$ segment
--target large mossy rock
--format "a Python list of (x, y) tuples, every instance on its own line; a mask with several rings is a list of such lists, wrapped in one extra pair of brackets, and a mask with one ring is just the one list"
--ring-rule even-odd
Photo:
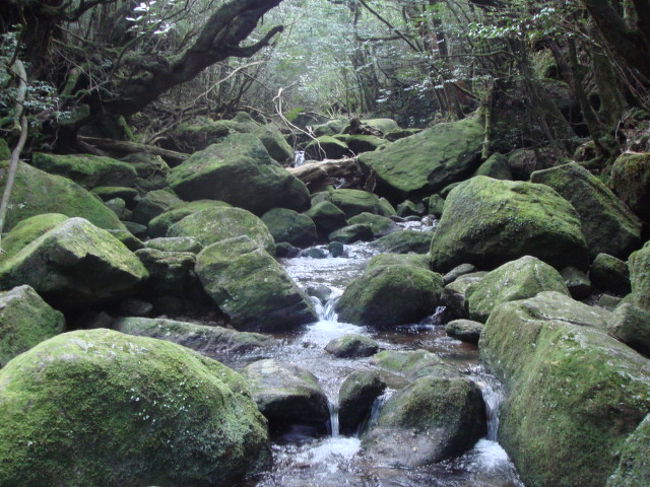
[(416, 322), (433, 313), (439, 304), (443, 287), (442, 278), (439, 274), (409, 265), (391, 265), (368, 268), (361, 276), (350, 283), (336, 305), (340, 320), (356, 324), (381, 328)]
[(6, 235), (2, 239), (2, 251), (0, 254), (0, 261), (8, 259), (30, 243), (42, 235), (68, 219), (66, 215), (55, 213), (49, 213), (33, 216), (21, 221)]
[(167, 233), (168, 237), (192, 237), (202, 245), (207, 246), (223, 240), (244, 235), (251, 239), (261, 247), (272, 253), (274, 252), (275, 241), (263, 221), (248, 211), (238, 208), (218, 206), (213, 207), (193, 213), (170, 226)]
[(66, 155), (39, 153), (34, 153), (32, 157), (32, 165), (51, 174), (56, 174), (71, 179), (87, 189), (91, 189), (100, 186), (132, 186), (135, 182), (137, 175), (136, 171), (130, 164), (108, 157), (85, 154), (81, 155)]
[(382, 252), (387, 253), (407, 254), (409, 253), (426, 254), (431, 245), (432, 232), (424, 232), (412, 230), (399, 230), (380, 238), (371, 245)]
[(633, 299), (636, 304), (642, 308), (650, 311), (650, 241), (639, 250), (630, 255), (628, 262)]
[(373, 257), (368, 261), (367, 268), (371, 268), (392, 265), (405, 265), (412, 266), (429, 271), (429, 264), (427, 255), (415, 254), (409, 254), (387, 253), (385, 254), (380, 254)]
[(71, 218), (58, 225), (29, 244), (13, 256), (0, 264), (0, 287), (5, 289), (24, 284), (30, 285), (47, 301), (55, 306), (70, 309), (80, 309), (124, 296), (134, 290), (149, 275), (141, 262), (127, 247), (105, 230), (96, 227), (83, 218)]
[(346, 377), (339, 390), (339, 419), (340, 431), (342, 434), (349, 435), (356, 433), (366, 420), (369, 419), (374, 401), (383, 393), (386, 388), (386, 384), (377, 370), (356, 370)]
[(476, 176), (480, 175), (503, 180), (512, 180), (513, 178), (508, 162), (507, 157), (499, 153), (492, 154), (484, 163), (483, 162), (474, 174)]
[(211, 200), (198, 200), (185, 203), (171, 210), (165, 212), (155, 217), (149, 221), (148, 228), (148, 234), (152, 237), (162, 237), (166, 235), (171, 226), (184, 218), (205, 209), (220, 207), (230, 207), (228, 203)]
[(351, 154), (350, 150), (345, 142), (337, 138), (325, 135), (318, 137), (310, 142), (305, 149), (305, 157), (311, 160), (339, 159)]
[(544, 291), (556, 291), (568, 296), (569, 292), (560, 273), (549, 265), (534, 257), (525, 256), (517, 260), (507, 263), (488, 273), (477, 283), (470, 286), (466, 294), (470, 318), (481, 322), (485, 322), (494, 308), (505, 302), (531, 298)]
[(43, 486), (68, 485), (113, 487), (152, 485), (230, 485), (268, 459), (266, 423), (251, 399), (243, 378), (218, 362), (201, 356), (183, 347), (160, 340), (129, 336), (113, 331), (98, 329), (63, 334), (44, 342), (11, 361), (0, 373), (0, 486)]
[(155, 319), (136, 317), (121, 318), (113, 325), (116, 330), (129, 335), (142, 336), (164, 340), (179, 344), (196, 351), (208, 357), (223, 361), (235, 357), (239, 354), (270, 347), (275, 341), (271, 338), (261, 334), (245, 332), (241, 332), (227, 328), (216, 326), (209, 326), (180, 321), (159, 318)]
[(376, 238), (400, 229), (390, 218), (384, 216), (364, 212), (349, 219), (348, 221), (350, 225), (362, 224), (367, 225), (371, 228), (373, 236)]
[(646, 222), (650, 222), (650, 153), (637, 154), (633, 153), (623, 153), (615, 162), (611, 170), (611, 185), (615, 193), (641, 218)]
[(442, 217), (434, 232), (430, 252), (432, 269), (445, 272), (462, 263), (471, 263), (480, 268), (493, 268), (511, 260), (527, 255), (536, 257), (559, 269), (569, 266), (586, 269), (588, 264), (588, 253), (579, 218), (573, 206), (548, 186), (524, 182), (501, 181), (483, 176), (477, 176), (461, 184), (451, 192), (446, 201)]
[(276, 242), (286, 242), (299, 247), (305, 247), (314, 243), (317, 239), (317, 233), (316, 226), (311, 218), (304, 214), (299, 214), (293, 210), (282, 208), (277, 208), (267, 212), (262, 216), (262, 220), (267, 227)]
[(155, 295), (166, 295), (183, 296), (190, 288), (196, 277), (193, 272), (196, 260), (195, 254), (191, 252), (177, 252), (163, 251), (152, 248), (144, 248), (136, 251), (135, 254), (140, 260), (148, 271), (149, 278), (146, 284), (146, 290)]
[(414, 466), (426, 465), (459, 455), (473, 446), (487, 431), (485, 406), (479, 387), (467, 378), (444, 378), (433, 376), (427, 376), (419, 379), (393, 395), (382, 408), (376, 424), (363, 438), (363, 444), (368, 456), (378, 458), (393, 465)]
[(136, 171), (137, 177), (136, 182), (136, 186), (143, 191), (151, 191), (159, 189), (163, 189), (166, 185), (166, 180), (170, 169), (168, 165), (161, 156), (143, 152), (128, 155), (122, 159), (129, 163)]
[(644, 487), (650, 484), (650, 458), (648, 455), (648, 448), (650, 444), (650, 415), (648, 415), (635, 431), (627, 438), (621, 452), (621, 459), (618, 468), (608, 480), (606, 487)]
[(641, 222), (621, 201), (607, 186), (581, 166), (575, 163), (571, 163), (548, 169), (534, 172), (531, 176), (531, 182), (545, 184), (551, 187), (574, 206), (582, 222), (582, 228), (591, 256), (595, 257), (599, 252), (625, 258), (629, 253), (640, 246)]
[(133, 213), (132, 221), (146, 226), (154, 218), (164, 213), (183, 205), (184, 203), (174, 192), (167, 190), (156, 190), (147, 193), (137, 200)]
[(252, 363), (243, 369), (242, 373), (247, 380), (253, 397), (259, 409), (269, 422), (269, 427), (273, 434), (285, 433), (294, 425), (301, 425), (310, 427), (316, 435), (327, 432), (327, 424), (330, 418), (328, 400), (317, 379), (311, 372), (298, 366), (282, 363), (273, 359), (267, 359)]
[[(33, 216), (46, 213), (58, 213), (73, 217), (83, 217), (100, 228), (125, 230), (124, 226), (119, 220), (116, 214), (102, 203), (100, 199), (69, 179), (56, 175), (52, 175), (24, 163), (19, 163), (8, 211), (3, 231), (9, 231), (20, 221)], [(6, 183), (7, 169), (7, 162), (0, 162), (0, 187), (4, 187)]]
[(335, 205), (329, 201), (321, 201), (321, 202), (314, 204), (305, 214), (312, 219), (320, 233), (326, 235), (343, 227), (347, 226), (347, 222), (345, 213)]
[(383, 214), (382, 206), (379, 198), (374, 194), (366, 191), (353, 189), (338, 189), (321, 192), (314, 195), (313, 200), (314, 205), (324, 201), (329, 201), (344, 212), (346, 218), (351, 218), (364, 212), (375, 214)]
[(40, 343), (64, 331), (65, 321), (63, 314), (52, 308), (29, 286), (23, 285), (4, 292), (0, 292), (0, 368), (4, 367), (12, 358), (26, 351)]
[(282, 207), (301, 211), (309, 208), (309, 194), (305, 185), (271, 158), (262, 144), (256, 136), (249, 134), (233, 134), (201, 151), (194, 154), (170, 172), (168, 179), (171, 188), (184, 199), (190, 201), (202, 199), (220, 200), (248, 210), (256, 214), (261, 214), (273, 208)]
[(261, 331), (290, 330), (306, 323), (315, 321), (316, 317), (311, 300), (295, 283), (282, 267), (256, 242), (245, 236), (220, 241), (206, 248), (197, 256), (196, 271), (206, 291), (223, 312), (227, 314), (235, 327), (242, 330)]
[(555, 487), (561, 485), (580, 487), (603, 485), (616, 467), (626, 436), (633, 432), (650, 410), (650, 362), (630, 348), (607, 335), (606, 326), (612, 315), (603, 309), (587, 306), (559, 293), (545, 292), (530, 299), (505, 303), (495, 309), (488, 320), (481, 336), (480, 347), (482, 358), (506, 385), (508, 395), (501, 409), (499, 439), (513, 459), (524, 482), (533, 487)]
[(402, 199), (429, 195), (440, 190), (449, 184), (467, 177), (474, 173), (480, 163), (480, 157), (484, 134), (483, 125), (478, 119), (470, 118), (461, 121), (437, 125), (418, 134), (395, 142), (381, 151), (363, 153), (358, 157), (361, 163), (370, 167), (377, 173), (377, 191), (380, 195), (395, 199)]

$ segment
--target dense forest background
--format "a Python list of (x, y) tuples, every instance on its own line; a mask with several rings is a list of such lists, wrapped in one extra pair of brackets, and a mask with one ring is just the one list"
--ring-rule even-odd
[(77, 135), (91, 135), (163, 145), (176, 126), (198, 116), (229, 119), (239, 110), (249, 111), (261, 120), (274, 119), (288, 127), (295, 120), (307, 124), (311, 119), (298, 116), (310, 112), (331, 117), (382, 116), (394, 118), (404, 127), (424, 127), (437, 121), (459, 119), (483, 106), (487, 124), (497, 124), (506, 109), (511, 126), (514, 118), (523, 128), (510, 136), (513, 140), (493, 141), (491, 150), (548, 145), (555, 151), (570, 156), (586, 136), (592, 139), (590, 158), (602, 164), (626, 148), (626, 120), (644, 117), (637, 109), (648, 109), (650, 26), (650, 4), (643, 0), (530, 1), (526, 0), (289, 0), (254, 1), (178, 0), (7, 0), (0, 7), (2, 41), (0, 53), (0, 135), (16, 144), (20, 131), (16, 100), (21, 98), (19, 63), (25, 67), (26, 97), (22, 105), (31, 128), (28, 148), (90, 152), (95, 148)]

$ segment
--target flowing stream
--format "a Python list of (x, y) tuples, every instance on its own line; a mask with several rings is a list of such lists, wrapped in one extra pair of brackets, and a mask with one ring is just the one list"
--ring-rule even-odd
[[(348, 283), (362, 272), (368, 259), (378, 253), (371, 244), (359, 242), (345, 247), (344, 257), (306, 258), (310, 249), (306, 249), (297, 258), (283, 260), (284, 267), (302, 288), (318, 288), (331, 294), (324, 303), (314, 297), (319, 321), (307, 327), (298, 335), (281, 336), (282, 344), (269, 357), (308, 369), (318, 378), (330, 402), (332, 435), (315, 439), (295, 433), (276, 440), (272, 447), (274, 463), (272, 469), (251, 480), (246, 487), (460, 487), (523, 487), (508, 456), (496, 440), (498, 425), (498, 410), (503, 396), (501, 385), (479, 365), (477, 347), (447, 337), (435, 314), (422, 322), (388, 331), (378, 331), (338, 321), (334, 306)], [(477, 443), (473, 449), (459, 458), (433, 465), (408, 469), (375, 464), (364, 457), (360, 438), (339, 435), (337, 405), (339, 388), (347, 375), (355, 370), (371, 367), (369, 359), (337, 359), (323, 350), (330, 340), (351, 333), (366, 335), (378, 341), (383, 349), (425, 349), (435, 353), (446, 361), (464, 371), (482, 390), (489, 420), (488, 435)], [(424, 222), (411, 222), (400, 225), (417, 230), (431, 230)], [(375, 402), (373, 415), (393, 391), (388, 391)], [(243, 358), (241, 365), (260, 356)], [(327, 246), (318, 246), (322, 254), (327, 254)]]

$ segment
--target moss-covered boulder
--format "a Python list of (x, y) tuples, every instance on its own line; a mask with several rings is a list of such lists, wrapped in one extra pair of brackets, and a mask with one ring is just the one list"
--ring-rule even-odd
[(355, 434), (363, 424), (365, 420), (369, 419), (374, 401), (384, 392), (386, 385), (379, 372), (374, 370), (357, 370), (346, 377), (339, 390), (339, 425), (341, 433), (347, 435)]
[(172, 343), (148, 338), (127, 336), (114, 331), (98, 329), (63, 334), (46, 341), (11, 361), (0, 374), (0, 485), (13, 486), (75, 485), (117, 487), (129, 485), (230, 485), (268, 460), (266, 423), (250, 398), (245, 381), (238, 374), (217, 362)]
[(122, 159), (130, 164), (136, 171), (137, 177), (136, 182), (136, 186), (143, 191), (151, 191), (166, 188), (166, 179), (170, 169), (168, 164), (160, 156), (144, 152), (130, 154)]
[(319, 124), (312, 127), (315, 137), (326, 136), (332, 136), (338, 134), (342, 132), (346, 126), (346, 122), (343, 120), (334, 119), (336, 120), (331, 120), (325, 123)]
[(588, 253), (579, 218), (573, 206), (548, 186), (524, 182), (501, 181), (483, 176), (477, 176), (460, 185), (451, 192), (446, 201), (442, 218), (434, 231), (430, 253), (433, 270), (446, 271), (462, 263), (471, 263), (480, 268), (490, 269), (509, 261), (527, 255), (535, 256), (559, 269), (569, 266), (586, 269), (588, 262)]
[(135, 182), (137, 175), (135, 170), (130, 164), (108, 157), (85, 154), (81, 155), (66, 155), (39, 153), (32, 154), (32, 165), (51, 174), (56, 174), (68, 178), (89, 189), (99, 186), (132, 186)]
[(48, 213), (27, 218), (18, 223), (7, 235), (2, 237), (2, 253), (0, 253), (0, 261), (6, 260), (14, 255), (23, 248), (42, 235), (68, 219), (66, 215), (55, 213)]
[(435, 354), (425, 350), (419, 349), (417, 350), (386, 350), (378, 353), (371, 357), (370, 362), (374, 365), (379, 368), (382, 373), (382, 377), (394, 382), (396, 375), (404, 380), (398, 384), (389, 383), (392, 388), (400, 388), (409, 383), (422, 377), (431, 376), (442, 378), (456, 378), (460, 375), (457, 369), (444, 363), (442, 359)]
[(368, 125), (370, 127), (381, 132), (381, 133), (386, 134), (400, 129), (399, 125), (395, 120), (388, 118), (376, 118), (374, 119), (366, 119), (362, 120), (362, 124)]
[(509, 393), (501, 409), (499, 439), (514, 461), (525, 484), (543, 487), (563, 485), (577, 487), (603, 485), (618, 464), (620, 451), (627, 436), (634, 431), (650, 409), (650, 362), (634, 351), (606, 334), (606, 324), (611, 316), (607, 311), (582, 304), (558, 293), (544, 292), (530, 299), (505, 303), (495, 309), (487, 322), (480, 341), (481, 357), (505, 384)]
[(368, 262), (367, 268), (371, 268), (392, 265), (404, 265), (413, 266), (422, 269), (429, 270), (428, 258), (426, 255), (416, 254), (395, 254), (387, 253), (385, 254), (380, 254), (371, 258)]
[(64, 331), (65, 321), (63, 314), (52, 308), (29, 286), (23, 285), (4, 292), (0, 292), (0, 368), (4, 367), (12, 358), (26, 351), (40, 343)]
[(147, 233), (152, 237), (164, 237), (171, 226), (186, 217), (205, 209), (219, 207), (230, 207), (230, 205), (224, 202), (211, 200), (196, 200), (198, 201), (187, 202), (180, 205), (155, 217), (149, 221)]
[(311, 300), (295, 283), (282, 267), (256, 242), (245, 236), (220, 241), (206, 248), (197, 256), (196, 271), (206, 291), (224, 313), (228, 315), (232, 323), (237, 329), (256, 331), (290, 330), (306, 323), (315, 321), (316, 317)]
[(474, 174), (476, 176), (480, 175), (503, 180), (512, 180), (513, 178), (507, 158), (503, 154), (495, 153), (488, 158), (485, 162), (481, 164)]
[(191, 237), (161, 237), (148, 240), (145, 245), (148, 248), (166, 252), (188, 252), (196, 254), (204, 247)]
[(568, 296), (569, 292), (560, 273), (549, 265), (534, 257), (525, 256), (517, 260), (507, 263), (488, 273), (477, 283), (470, 286), (467, 291), (466, 296), (470, 318), (484, 323), (495, 308), (502, 303), (533, 297), (544, 291), (554, 291), (562, 293)]
[(464, 319), (457, 319), (448, 323), (445, 327), (446, 334), (451, 337), (467, 343), (478, 344), (480, 337), (480, 335), (484, 327), (482, 323), (475, 321)]
[(345, 142), (334, 137), (325, 135), (312, 140), (305, 148), (305, 158), (312, 160), (339, 159), (351, 154), (350, 149)]
[(368, 456), (380, 459), (393, 465), (412, 466), (426, 465), (459, 455), (473, 446), (487, 431), (485, 406), (479, 387), (467, 378), (444, 378), (429, 376), (419, 379), (393, 395), (382, 408), (375, 426), (363, 436), (363, 445)]
[(248, 211), (238, 208), (216, 206), (191, 214), (169, 227), (167, 234), (170, 237), (192, 237), (204, 247), (223, 240), (244, 235), (269, 252), (273, 253), (275, 242), (267, 227), (263, 221)]
[(478, 119), (470, 118), (461, 121), (437, 125), (420, 133), (393, 143), (383, 150), (363, 153), (358, 157), (361, 163), (372, 168), (377, 174), (377, 193), (390, 198), (409, 198), (413, 196), (425, 196), (436, 192), (449, 184), (467, 177), (474, 173), (480, 163), (480, 156), (483, 140), (483, 125)]
[(363, 335), (349, 334), (332, 340), (325, 346), (325, 351), (339, 358), (352, 358), (367, 357), (375, 354), (379, 349), (379, 344), (374, 340)]
[(386, 140), (376, 136), (370, 135), (358, 135), (340, 134), (334, 136), (334, 138), (346, 144), (350, 151), (354, 154), (361, 154), (359, 153), (374, 151), (388, 144)]
[(0, 264), (0, 286), (5, 289), (24, 284), (30, 285), (47, 301), (57, 307), (79, 309), (112, 300), (126, 295), (134, 290), (148, 275), (146, 270), (138, 258), (118, 240), (106, 231), (96, 227), (83, 218), (70, 218), (42, 235), (11, 257)]
[(582, 223), (582, 228), (591, 256), (595, 257), (598, 253), (605, 253), (620, 257), (625, 257), (640, 245), (641, 222), (621, 201), (607, 186), (581, 166), (575, 163), (569, 163), (549, 169), (534, 172), (531, 176), (531, 181), (535, 183), (546, 184), (554, 189), (574, 206)]
[[(69, 179), (56, 175), (52, 175), (24, 163), (19, 163), (8, 211), (3, 231), (9, 231), (20, 221), (35, 215), (50, 213), (58, 213), (73, 217), (83, 217), (100, 228), (125, 230), (124, 226), (119, 220), (115, 213), (105, 206), (100, 199)], [(7, 162), (0, 162), (0, 187), (5, 187), (7, 174)]]
[(348, 219), (364, 212), (376, 214), (382, 214), (382, 206), (378, 197), (374, 194), (366, 191), (353, 189), (338, 189), (317, 193), (313, 198), (313, 204), (315, 205), (323, 201), (329, 201), (342, 210)]
[(196, 278), (193, 271), (196, 260), (195, 254), (191, 252), (181, 252), (163, 251), (152, 248), (143, 248), (134, 253), (143, 263), (149, 274), (149, 279), (146, 284), (146, 288), (152, 295), (169, 295), (182, 296)]
[(128, 335), (143, 336), (164, 340), (179, 344), (196, 351), (206, 356), (222, 361), (226, 361), (235, 357), (240, 354), (271, 347), (274, 342), (272, 338), (261, 334), (238, 331), (218, 326), (209, 326), (186, 322), (159, 318), (155, 319), (136, 317), (129, 317), (118, 320), (114, 325), (115, 329)]
[(132, 221), (146, 226), (154, 218), (164, 213), (183, 205), (184, 203), (174, 192), (167, 190), (156, 190), (147, 193), (138, 199), (133, 212)]
[(630, 282), (630, 276), (627, 263), (611, 255), (604, 253), (599, 253), (592, 263), (589, 270), (589, 276), (591, 281), (596, 288), (602, 291), (607, 291), (621, 296), (630, 293), (631, 289)]
[(282, 208), (276, 208), (265, 213), (261, 219), (268, 228), (271, 234), (276, 242), (286, 242), (295, 246), (301, 247), (305, 247), (313, 244), (318, 239), (316, 226), (311, 218), (307, 215), (298, 213), (293, 210)]
[(616, 307), (613, 312), (607, 328), (609, 334), (636, 350), (647, 357), (650, 357), (650, 310), (643, 309), (631, 303), (623, 302)]
[(449, 284), (455, 281), (459, 278), (468, 274), (476, 273), (477, 269), (474, 265), (465, 263), (457, 266), (452, 269), (443, 276), (443, 281), (445, 285)]
[(583, 271), (574, 267), (565, 267), (561, 272), (565, 284), (569, 291), (571, 296), (575, 299), (585, 299), (590, 296), (593, 290), (592, 283), (586, 272)]
[(99, 186), (92, 189), (90, 193), (97, 195), (105, 202), (109, 201), (116, 198), (120, 198), (124, 200), (128, 208), (132, 208), (136, 198), (138, 197), (138, 191), (134, 188), (114, 186)]
[(252, 363), (243, 369), (242, 373), (248, 381), (252, 395), (259, 409), (269, 421), (269, 427), (273, 434), (280, 434), (288, 430), (290, 426), (299, 425), (311, 427), (314, 434), (322, 434), (327, 432), (328, 422), (330, 418), (328, 400), (317, 379), (314, 375), (305, 369), (292, 365), (279, 362), (273, 359), (267, 359)]
[(624, 444), (621, 453), (621, 459), (617, 469), (607, 482), (606, 487), (642, 487), (650, 485), (650, 459), (648, 456), (648, 445), (650, 445), (650, 416), (649, 414), (633, 433), (629, 435)]
[(611, 169), (611, 186), (616, 194), (641, 218), (646, 222), (650, 222), (650, 153), (637, 154), (635, 153), (623, 153), (615, 162)]
[(389, 253), (397, 253), (402, 254), (413, 253), (426, 254), (431, 245), (432, 232), (423, 232), (412, 230), (401, 230), (389, 234), (373, 242), (373, 246), (382, 252)]
[(643, 248), (631, 254), (628, 260), (628, 264), (633, 300), (636, 304), (645, 309), (650, 311), (650, 242), (647, 242)]
[(348, 222), (350, 225), (361, 224), (367, 225), (371, 228), (373, 236), (377, 238), (399, 229), (399, 228), (390, 218), (380, 215), (364, 212), (349, 219)]
[(442, 291), (442, 277), (430, 271), (407, 265), (393, 265), (376, 267), (367, 269), (364, 274), (349, 284), (336, 306), (341, 321), (381, 328), (416, 322), (433, 313), (439, 304)]
[(338, 242), (344, 244), (350, 244), (359, 241), (371, 241), (374, 237), (373, 231), (371, 226), (367, 224), (360, 224), (349, 225), (333, 232), (328, 235), (328, 240), (331, 242)]
[(170, 172), (168, 179), (170, 187), (182, 198), (189, 201), (204, 199), (220, 200), (248, 210), (256, 214), (261, 214), (273, 208), (282, 207), (301, 211), (309, 208), (309, 194), (306, 186), (271, 158), (265, 148), (256, 136), (249, 134), (233, 134), (193, 155)]
[(312, 219), (316, 226), (319, 233), (323, 235), (327, 235), (334, 231), (339, 229), (347, 225), (347, 222), (345, 214), (341, 209), (329, 201), (321, 201), (321, 202), (314, 204), (305, 214)]

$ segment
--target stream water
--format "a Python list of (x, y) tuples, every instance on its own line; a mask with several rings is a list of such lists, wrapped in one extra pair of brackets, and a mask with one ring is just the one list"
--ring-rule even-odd
[[(500, 384), (480, 366), (476, 347), (447, 337), (436, 313), (419, 323), (382, 332), (338, 321), (334, 305), (348, 283), (362, 272), (368, 259), (377, 253), (372, 244), (359, 242), (345, 247), (344, 257), (313, 258), (304, 256), (309, 249), (297, 257), (283, 260), (284, 267), (302, 288), (325, 286), (332, 292), (324, 303), (315, 298), (319, 321), (307, 327), (297, 335), (278, 336), (283, 344), (265, 357), (255, 356), (241, 357), (236, 367), (257, 359), (270, 357), (308, 369), (318, 378), (330, 402), (332, 432), (330, 436), (315, 439), (295, 434), (279, 439), (272, 445), (273, 461), (272, 469), (249, 481), (244, 487), (471, 487), (523, 487), (507, 454), (496, 441), (498, 424), (498, 409), (503, 396)], [(337, 408), (339, 387), (348, 374), (355, 370), (371, 367), (369, 359), (337, 359), (323, 350), (330, 340), (350, 333), (366, 335), (378, 341), (382, 348), (403, 350), (422, 349), (429, 350), (460, 369), (479, 385), (483, 393), (489, 421), (488, 436), (477, 443), (473, 449), (459, 458), (434, 465), (407, 469), (375, 464), (364, 458), (359, 437), (346, 437), (339, 434)], [(426, 223), (411, 222), (401, 225), (418, 230), (430, 230)], [(388, 390), (375, 404), (375, 411), (379, 410), (382, 402), (392, 391)], [(327, 252), (327, 246), (319, 246), (323, 251)]]

